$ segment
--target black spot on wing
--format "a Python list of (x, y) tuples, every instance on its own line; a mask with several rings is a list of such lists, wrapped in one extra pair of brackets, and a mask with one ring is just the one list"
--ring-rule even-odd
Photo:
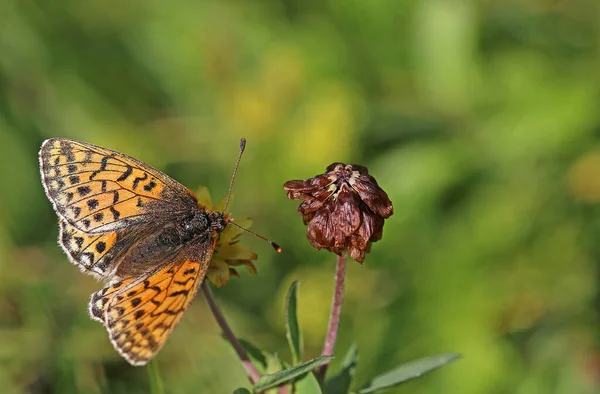
[(115, 209), (115, 208), (111, 206), (109, 209), (113, 216), (113, 218), (115, 221), (119, 219), (120, 215), (120, 212)]
[(187, 295), (189, 292), (190, 291), (185, 289), (183, 290), (179, 290), (169, 294), (169, 297), (173, 297), (181, 295)]
[(156, 183), (154, 181), (150, 181), (147, 185), (144, 186), (144, 190), (150, 192), (152, 190), (156, 187)]
[(136, 189), (140, 181), (144, 181), (149, 178), (147, 173), (143, 173), (145, 174), (141, 177), (136, 177), (133, 182), (133, 186), (132, 184), (133, 189)]
[(73, 213), (75, 218), (78, 218), (81, 213), (81, 208), (77, 206), (72, 206), (71, 209)]
[(123, 171), (123, 174), (117, 178), (117, 181), (123, 181), (127, 179), (132, 173), (133, 172), (133, 168), (129, 165), (128, 164), (124, 173)]
[(100, 253), (102, 253), (106, 248), (106, 243), (101, 241), (99, 242), (97, 242), (95, 247), (97, 252)]
[(94, 262), (94, 254), (91, 252), (85, 252), (81, 254), (89, 259), (89, 265), (92, 265)]
[(185, 276), (192, 274), (196, 272), (196, 269), (195, 268), (191, 268), (186, 270), (183, 272), (184, 277)]
[(89, 176), (89, 180), (93, 180), (99, 173), (106, 170), (106, 167), (108, 163), (110, 156), (104, 156), (101, 160), (99, 169), (95, 171)]
[(84, 240), (84, 238), (80, 237), (74, 237), (74, 239), (78, 247), (81, 248), (83, 244)]
[(67, 162), (71, 162), (75, 161), (75, 156), (73, 153), (71, 145), (68, 142), (64, 141), (60, 141), (60, 154), (66, 157)]
[(97, 208), (99, 204), (99, 201), (96, 199), (92, 198), (92, 199), (87, 200), (87, 204), (90, 210), (93, 210)]
[(85, 185), (83, 186), (79, 186), (77, 189), (77, 193), (82, 197), (88, 195), (90, 192), (91, 194), (91, 189), (89, 186)]

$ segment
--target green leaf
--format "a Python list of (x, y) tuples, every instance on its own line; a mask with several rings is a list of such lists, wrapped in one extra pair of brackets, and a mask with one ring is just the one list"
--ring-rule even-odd
[(393, 387), (409, 380), (420, 376), (443, 366), (460, 358), (460, 355), (455, 353), (446, 353), (426, 358), (420, 359), (407, 363), (401, 365), (392, 370), (380, 375), (376, 377), (364, 387), (356, 392), (362, 394), (372, 393), (389, 388)]
[(251, 393), (248, 389), (244, 388), (236, 388), (232, 394), (251, 394)]
[(315, 368), (323, 362), (332, 359), (332, 356), (321, 356), (316, 358), (284, 370), (269, 375), (265, 375), (254, 385), (254, 390), (258, 392), (282, 385), (310, 371)]
[(268, 360), (271, 356), (270, 354), (266, 352), (254, 345), (248, 341), (243, 339), (238, 339), (239, 342), (249, 356), (250, 360), (257, 368), (259, 372), (263, 373), (267, 370)]
[(265, 370), (265, 374), (272, 374), (276, 372), (283, 370), (281, 369), (286, 369), (290, 366), (278, 357), (280, 356), (276, 353), (273, 354), (268, 356), (267, 363), (267, 367)]
[(322, 394), (321, 387), (314, 373), (312, 371), (307, 373), (304, 377), (302, 377), (295, 382), (294, 387), (295, 389), (294, 394)]
[(325, 386), (327, 394), (348, 394), (358, 359), (358, 349), (355, 343), (348, 350), (344, 359), (341, 369), (337, 375), (326, 381)]
[(163, 394), (164, 392), (163, 383), (159, 373), (158, 362), (155, 360), (151, 360), (147, 367), (147, 371), (149, 376), (150, 384), (150, 394)]
[(294, 281), (289, 288), (286, 299), (286, 327), (287, 331), (286, 334), (292, 355), (293, 365), (298, 364), (302, 358), (302, 340), (297, 319), (297, 296), (299, 281)]

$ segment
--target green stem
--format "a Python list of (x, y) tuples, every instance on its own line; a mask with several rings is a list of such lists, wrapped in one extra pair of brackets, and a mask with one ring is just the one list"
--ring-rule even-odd
[(159, 373), (158, 362), (155, 360), (151, 360), (147, 367), (150, 385), (150, 394), (164, 394), (164, 390), (162, 380)]
[[(321, 355), (324, 356), (333, 356), (340, 324), (344, 293), (344, 288), (346, 273), (346, 253), (344, 252), (337, 258), (335, 282), (335, 287), (328, 329)], [(324, 380), (330, 361), (325, 361), (319, 368), (317, 374), (320, 380)]]
[(204, 281), (201, 287), (202, 291), (214, 317), (222, 331), (224, 336), (230, 343), (237, 354), (247, 372), (252, 384), (255, 384), (261, 377), (260, 373), (251, 361), (244, 348), (237, 339), (227, 322), (219, 307), (216, 303), (212, 292), (209, 286), (208, 281)]

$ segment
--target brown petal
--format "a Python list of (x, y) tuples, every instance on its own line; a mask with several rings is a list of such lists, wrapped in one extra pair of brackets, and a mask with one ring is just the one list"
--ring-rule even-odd
[(286, 182), (283, 186), (287, 193), (288, 198), (296, 200), (301, 199), (309, 198), (315, 192), (325, 187), (331, 183), (331, 181), (326, 175), (322, 175), (306, 180), (293, 180)]
[(374, 179), (370, 176), (367, 177), (371, 179), (371, 181), (367, 181), (365, 176), (361, 175), (357, 180), (353, 186), (354, 190), (358, 193), (362, 201), (375, 213), (383, 218), (387, 218), (393, 214), (393, 206), (387, 194), (379, 187)]
[(313, 245), (317, 244), (331, 251), (339, 251), (345, 247), (344, 242), (344, 238), (339, 228), (331, 219), (331, 208), (328, 204), (322, 210), (318, 211), (308, 225), (308, 232), (307, 234)]
[(384, 223), (384, 219), (372, 213), (368, 212), (368, 208), (362, 211), (362, 223), (357, 233), (357, 236), (364, 240), (364, 244), (362, 244), (362, 247), (366, 247), (366, 243), (372, 240), (373, 234), (381, 232)]
[(327, 247), (331, 243), (330, 240), (328, 228), (328, 215), (322, 211), (318, 211), (309, 223), (307, 230), (307, 235), (308, 239), (312, 246), (320, 250), (323, 247)]
[(358, 171), (361, 175), (363, 174), (369, 176), (370, 176), (368, 171), (367, 167), (360, 165), (356, 164), (352, 164), (349, 166), (351, 166), (353, 171)]
[(370, 242), (374, 242), (379, 241), (382, 237), (383, 227), (384, 223), (384, 219), (380, 216), (376, 216), (375, 218), (374, 216), (373, 232), (370, 239), (369, 240)]
[(312, 212), (306, 215), (302, 215), (302, 218), (305, 225), (309, 223), (313, 218), (315, 215), (317, 211), (313, 212)]
[(326, 168), (326, 172), (332, 172), (339, 171), (345, 167), (345, 164), (340, 162), (335, 162), (331, 164)]
[(308, 215), (315, 212), (323, 207), (324, 203), (322, 200), (316, 199), (308, 199), (303, 201), (300, 205), (298, 209), (298, 212), (302, 215)]
[(310, 196), (305, 198), (303, 202), (300, 206), (298, 210), (300, 214), (304, 215), (309, 214), (321, 208), (325, 202), (329, 197), (331, 193), (326, 189), (320, 189), (316, 191)]
[(368, 239), (360, 235), (362, 234), (354, 234), (349, 238), (348, 243), (348, 245), (356, 248), (362, 251), (366, 249), (368, 243)]
[(365, 251), (362, 250), (353, 246), (354, 245), (350, 245), (347, 249), (350, 254), (351, 258), (360, 263), (361, 265), (364, 261), (365, 257)]
[(330, 220), (340, 230), (342, 237), (347, 237), (356, 231), (359, 227), (361, 223), (360, 200), (351, 192), (345, 188), (338, 195)]

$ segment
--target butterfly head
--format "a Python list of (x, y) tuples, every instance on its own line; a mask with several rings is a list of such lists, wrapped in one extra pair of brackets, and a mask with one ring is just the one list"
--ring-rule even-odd
[(208, 215), (209, 220), (210, 224), (210, 228), (211, 236), (214, 238), (218, 237), (218, 235), (224, 231), (226, 227), (232, 220), (229, 214), (219, 212), (211, 211)]

